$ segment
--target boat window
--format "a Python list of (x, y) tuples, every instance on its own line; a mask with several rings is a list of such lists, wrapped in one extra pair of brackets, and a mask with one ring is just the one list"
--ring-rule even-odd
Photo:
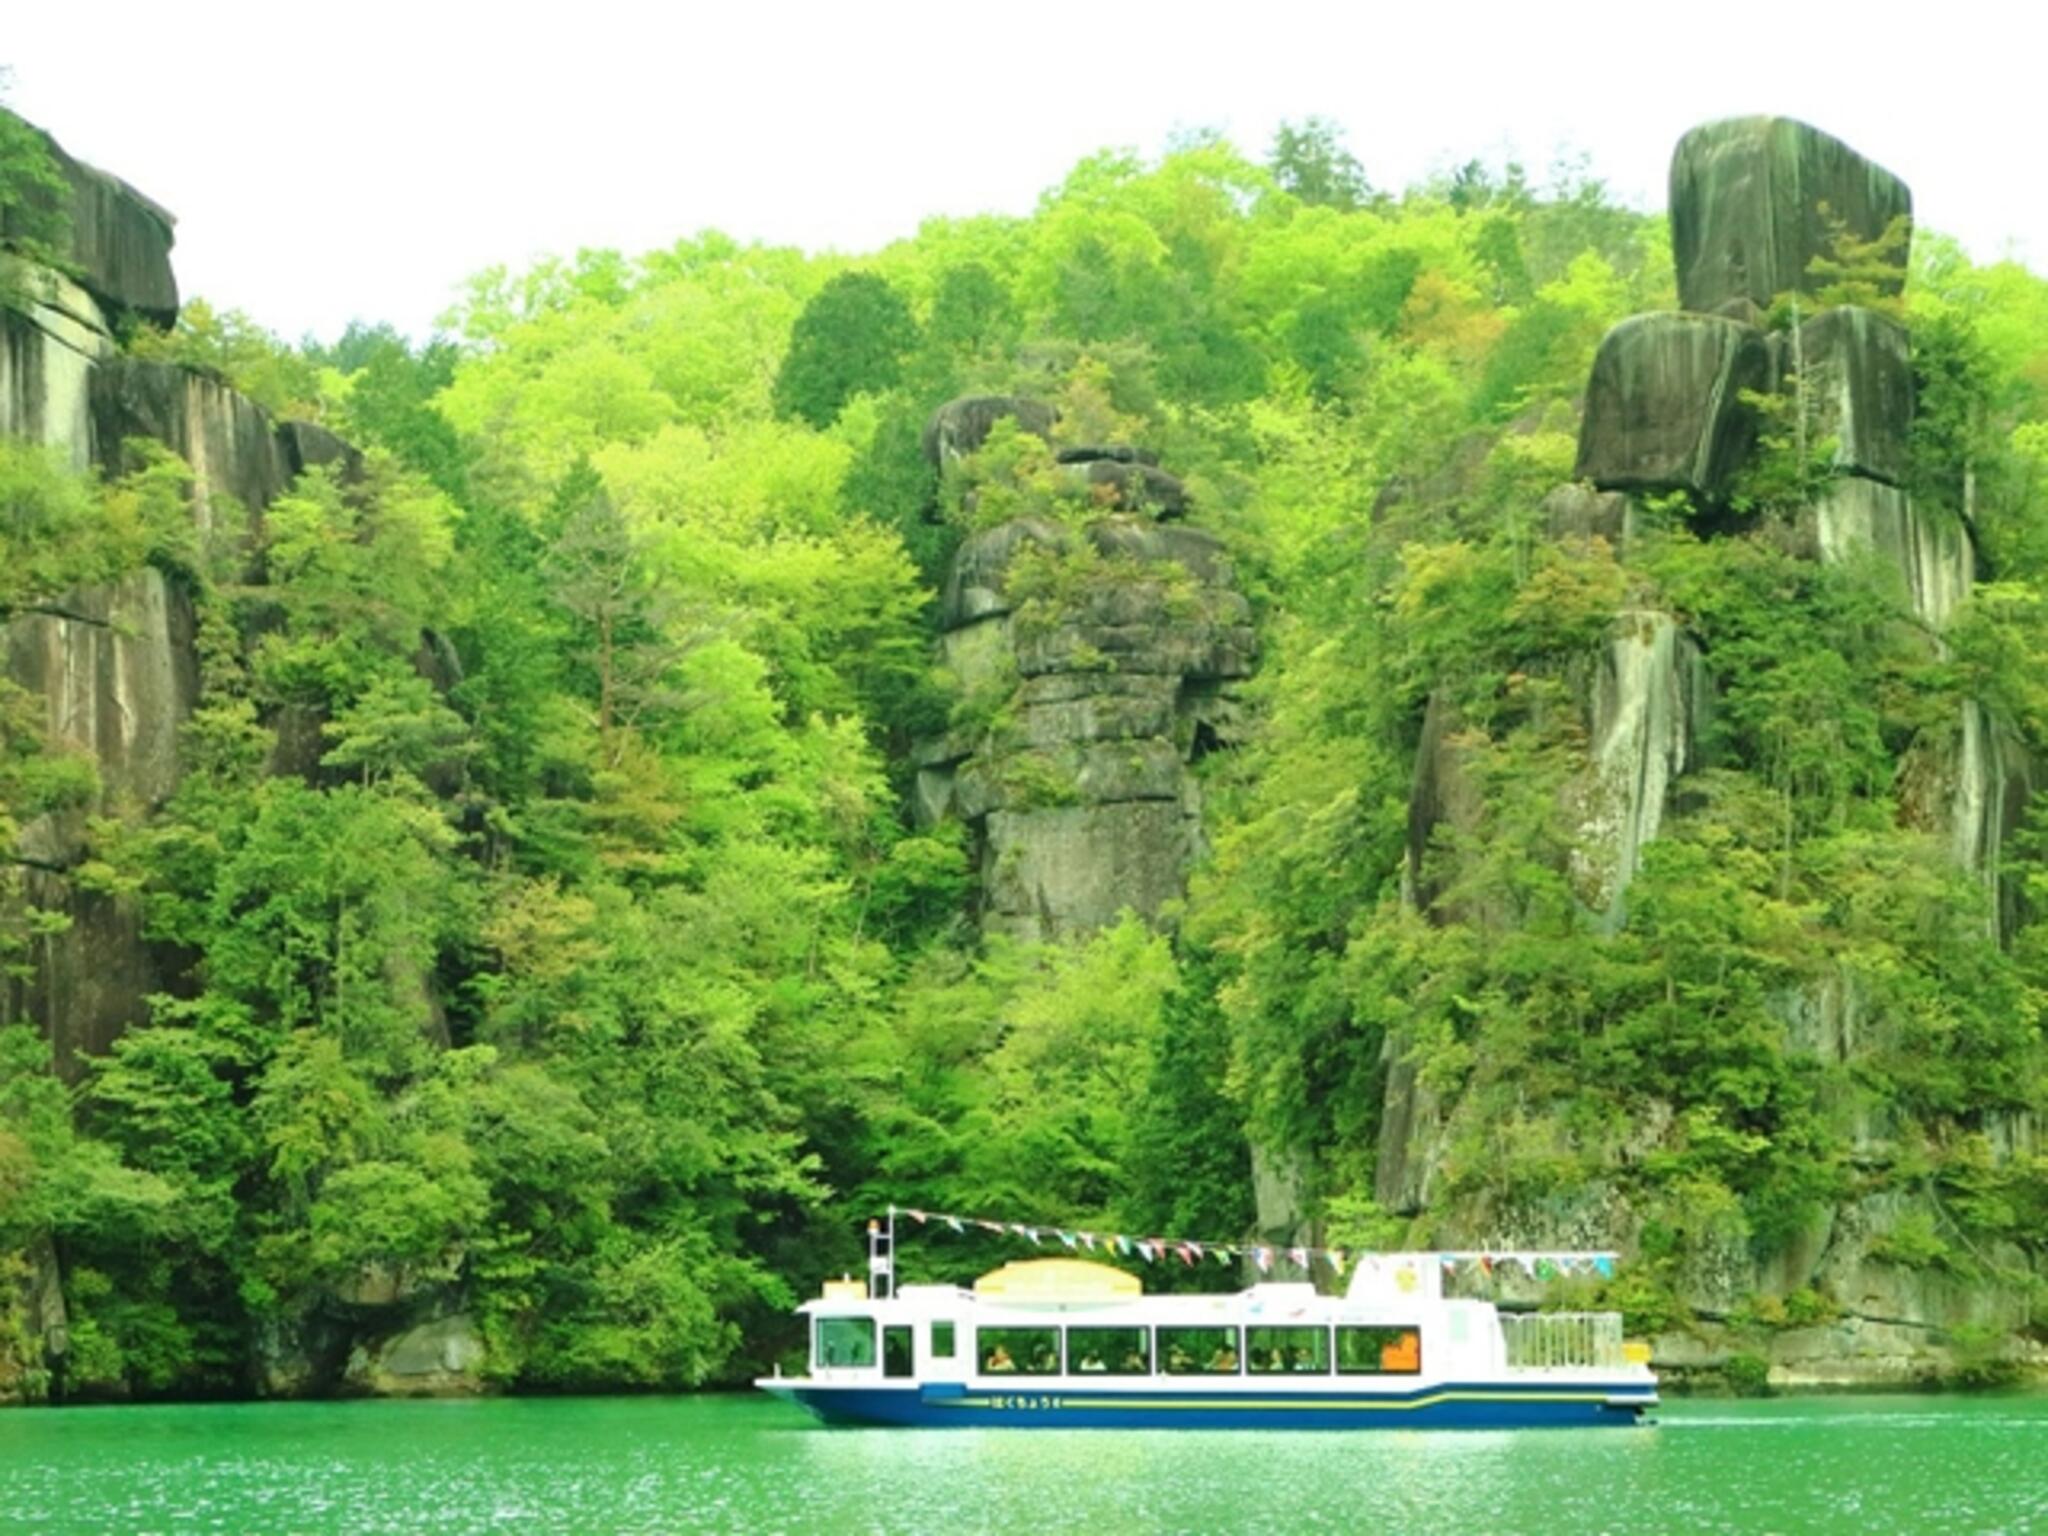
[(931, 1336), (930, 1353), (935, 1358), (952, 1359), (955, 1353), (955, 1324), (950, 1321), (934, 1321), (931, 1325)]
[(1421, 1369), (1419, 1328), (1411, 1326), (1369, 1327), (1365, 1326), (1338, 1326), (1337, 1331), (1337, 1369), (1341, 1373), (1386, 1374), (1417, 1374)]
[(832, 1317), (817, 1319), (814, 1339), (815, 1365), (819, 1367), (872, 1367), (876, 1362), (874, 1322), (870, 1317)]
[(980, 1371), (985, 1374), (1050, 1375), (1059, 1373), (1059, 1331), (1054, 1328), (1013, 1327), (978, 1329), (977, 1336)]
[(1162, 1327), (1157, 1330), (1160, 1367), (1168, 1374), (1236, 1374), (1238, 1370), (1238, 1330), (1233, 1327)]
[(1075, 1374), (1148, 1375), (1152, 1370), (1147, 1330), (1142, 1327), (1090, 1327), (1068, 1329), (1066, 1343), (1070, 1372)]
[(914, 1361), (913, 1328), (907, 1325), (888, 1326), (883, 1329), (883, 1363), (885, 1377), (911, 1377), (914, 1373)]
[(1247, 1369), (1253, 1374), (1327, 1373), (1329, 1369), (1329, 1337), (1327, 1329), (1319, 1326), (1295, 1326), (1291, 1327), (1254, 1327), (1247, 1330)]

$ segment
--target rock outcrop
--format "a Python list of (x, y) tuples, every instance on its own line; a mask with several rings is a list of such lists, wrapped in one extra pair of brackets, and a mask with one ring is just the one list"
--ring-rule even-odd
[(1019, 430), (1048, 440), (1059, 414), (1047, 403), (1019, 396), (991, 395), (962, 397), (939, 408), (927, 424), (921, 439), (925, 455), (934, 470), (941, 470), (981, 449), (997, 421), (1014, 420)]
[(380, 1396), (405, 1397), (473, 1396), (484, 1389), (485, 1344), (469, 1314), (455, 1313), (423, 1321), (375, 1344), (359, 1345), (350, 1352), (342, 1384), (348, 1390)]
[[(1634, 316), (1602, 341), (1588, 385), (1575, 482), (1544, 499), (1541, 523), (1551, 539), (1582, 545), (1599, 538), (1624, 557), (1650, 495), (1684, 491), (1705, 537), (1769, 537), (1809, 559), (1859, 567), (1890, 587), (1898, 614), (1935, 651), (1977, 577), (1972, 531), (1964, 520), (1917, 504), (1907, 490), (1914, 396), (1908, 332), (1896, 318), (1866, 307), (1808, 305), (1768, 337), (1759, 326), (1780, 294), (1819, 295), (1838, 234), (1868, 245), (1911, 208), (1905, 186), (1828, 136), (1784, 119), (1747, 119), (1700, 129), (1681, 142), (1672, 169), (1672, 218), (1683, 313)], [(1968, 1282), (1914, 1262), (1900, 1232), (1943, 1230), (1947, 1218), (1919, 1189), (1874, 1181), (1762, 1255), (1742, 1240), (1691, 1254), (1681, 1287), (1700, 1322), (1657, 1341), (1659, 1362), (1679, 1372), (1716, 1370), (1731, 1354), (1760, 1348), (1752, 1307), (1797, 1295), (1814, 1320), (1779, 1319), (1763, 1343), (1775, 1381), (1844, 1386), (1909, 1384), (1948, 1364), (1953, 1331), (1970, 1327), (2013, 1339), (2025, 1322), (2024, 1283)], [(1702, 651), (1675, 614), (1625, 612), (1603, 651), (1561, 677), (1582, 715), (1586, 765), (1567, 788), (1573, 889), (1595, 924), (1611, 931), (1626, 920), (1625, 891), (1708, 740), (1714, 688)], [(2027, 806), (2037, 775), (2019, 741), (1972, 701), (1951, 728), (1925, 732), (1901, 768), (1903, 818), (1990, 887), (1999, 935), (2013, 922), (2013, 894), (1999, 888), (2000, 850)], [(1861, 1165), (1881, 1170), (1903, 1153), (1904, 1115), (1860, 1080), (1857, 1065), (1900, 1047), (1845, 958), (1840, 974), (1792, 988), (1774, 1005), (1785, 1026), (1784, 1047), (1821, 1065), (1818, 1091)], [(1445, 881), (1429, 852), (1442, 833), (1477, 835), (1483, 822), (1469, 751), (1447, 693), (1436, 694), (1422, 719), (1411, 798), (1406, 900), (1440, 920), (1499, 924), (1508, 916), (1446, 909)], [(1374, 1196), (1388, 1210), (1418, 1214), (1438, 1206), (1462, 1106), (1431, 1091), (1399, 1042), (1389, 1041)], [(1643, 1222), (1619, 1181), (1596, 1179), (1533, 1210), (1432, 1210), (1444, 1239), (1537, 1246), (1635, 1245)], [(1736, 516), (1729, 496), (1758, 447), (1758, 413), (1743, 396), (1776, 391), (1801, 446), (1829, 477), (1786, 526), (1753, 528)], [(1647, 1105), (1624, 1163), (1648, 1155), (1673, 1125), (1670, 1105)], [(2028, 1258), (2016, 1249), (1975, 1255), (1991, 1274), (2025, 1276)], [(2031, 1123), (2001, 1128), (1998, 1157), (2030, 1156)], [(1260, 1209), (1287, 1204), (1262, 1186)]]
[[(98, 791), (84, 802), (34, 818), (21, 828), (15, 852), (30, 903), (68, 918), (68, 927), (36, 939), (31, 969), (0, 991), (8, 1015), (40, 1024), (66, 1073), (144, 1017), (145, 999), (163, 983), (133, 900), (81, 884), (75, 874), (89, 852), (89, 815), (146, 816), (178, 783), (178, 737), (197, 700), (198, 670), (191, 596), (160, 570), (144, 569), (10, 620), (4, 625), (7, 675), (41, 704), (47, 743), (91, 764)], [(176, 452), (193, 470), (193, 518), (202, 531), (214, 527), (226, 501), (255, 517), (310, 465), (326, 465), (347, 481), (362, 475), (361, 455), (335, 435), (311, 423), (281, 423), (226, 383), (182, 366), (122, 355), (114, 340), (116, 318), (175, 319), (176, 289), (169, 263), (171, 216), (125, 184), (66, 157), (52, 145), (67, 184), (68, 256), (78, 281), (9, 255), (0, 274), (19, 304), (0, 310), (0, 435), (45, 445), (75, 468), (117, 475), (134, 466), (129, 444), (145, 438)], [(0, 237), (19, 233), (20, 209), (0, 221)]]
[[(1198, 528), (1119, 511), (1074, 525), (1047, 517), (1020, 517), (968, 536), (954, 556), (941, 600), (942, 654), (969, 701), (959, 725), (918, 750), (917, 809), (926, 820), (957, 816), (972, 829), (981, 857), (981, 918), (985, 929), (1036, 941), (1077, 937), (1113, 922), (1126, 907), (1155, 921), (1182, 892), (1187, 865), (1199, 846), (1199, 790), (1187, 766), (1202, 753), (1235, 739), (1240, 715), (1230, 687), (1251, 674), (1255, 651), (1249, 613), (1220, 540)], [(1167, 476), (1133, 449), (1087, 449), (1077, 466), (1121, 472), (1114, 506), (1128, 505), (1165, 514), (1155, 495)], [(1044, 408), (1005, 399), (954, 402), (935, 415), (926, 442), (969, 443), (973, 424), (1008, 414), (1051, 426)], [(1033, 582), (1018, 580), (1029, 553)]]
[(1762, 334), (1752, 326), (1704, 314), (1645, 314), (1623, 321), (1602, 340), (1589, 381), (1576, 474), (1601, 490), (1636, 492), (1684, 491), (1703, 504), (1718, 501), (1751, 448), (1755, 433), (1754, 416), (1741, 395), (1768, 386), (1769, 358)]
[(175, 224), (174, 216), (126, 183), (69, 156), (48, 134), (40, 135), (65, 185), (61, 194), (32, 189), (16, 207), (0, 208), (0, 240), (21, 235), (28, 227), (28, 220), (56, 211), (62, 215), (67, 231), (62, 254), (83, 286), (109, 315), (127, 312), (166, 326), (176, 319), (180, 303), (170, 260)]
[[(50, 746), (90, 760), (101, 788), (96, 802), (24, 825), (18, 846), (30, 902), (68, 917), (65, 930), (38, 939), (32, 972), (6, 988), (9, 1013), (41, 1023), (67, 1074), (82, 1053), (102, 1052), (126, 1028), (142, 1021), (146, 1000), (163, 982), (133, 899), (78, 885), (73, 873), (88, 853), (87, 814), (144, 815), (167, 798), (178, 781), (178, 736), (196, 701), (198, 670), (190, 596), (160, 571), (148, 568), (108, 586), (70, 594), (48, 612), (18, 616), (6, 626), (8, 676), (42, 702)], [(113, 355), (110, 342), (91, 354), (70, 345), (58, 324), (75, 325), (78, 339), (96, 336), (80, 317), (92, 301), (79, 290), (58, 284), (51, 305), (30, 311), (29, 353), (8, 352), (8, 422), (20, 435), (41, 439), (80, 465), (118, 474), (132, 465), (127, 445), (140, 437), (168, 446), (192, 467), (194, 521), (204, 531), (216, 525), (226, 501), (255, 517), (311, 464), (329, 464), (346, 479), (361, 474), (360, 454), (331, 433), (307, 423), (281, 423), (226, 384), (183, 367)], [(17, 366), (23, 355), (38, 357), (32, 372)]]
[(37, 938), (30, 974), (10, 984), (10, 1012), (42, 1024), (62, 1071), (71, 1072), (80, 1054), (104, 1052), (123, 1029), (141, 1020), (144, 1000), (162, 984), (134, 899), (78, 885), (74, 872), (88, 850), (87, 813), (141, 815), (159, 806), (176, 787), (179, 770), (178, 736), (198, 697), (193, 611), (187, 594), (160, 571), (146, 568), (105, 587), (74, 593), (49, 611), (18, 616), (6, 626), (7, 675), (43, 703), (45, 738), (53, 749), (86, 758), (97, 774), (96, 801), (35, 817), (20, 829), (15, 857), (27, 866), (26, 894), (32, 905), (68, 916), (65, 930)]
[[(1671, 234), (1681, 307), (1693, 313), (1749, 313), (1745, 306), (1766, 307), (1782, 292), (1815, 292), (1825, 281), (1812, 270), (1814, 259), (1832, 254), (1837, 226), (1858, 242), (1875, 241), (1897, 217), (1911, 220), (1911, 195), (1904, 183), (1831, 136), (1793, 119), (1762, 116), (1721, 121), (1696, 128), (1680, 139), (1670, 173)], [(1904, 244), (1897, 250), (1898, 287), (1904, 286)]]
[(47, 1400), (51, 1380), (69, 1352), (69, 1319), (54, 1245), (46, 1238), (14, 1252), (0, 1251), (0, 1408)]
[(1833, 466), (1837, 472), (1897, 486), (1905, 483), (1914, 398), (1908, 333), (1901, 322), (1859, 306), (1844, 306), (1824, 311), (1772, 339), (1773, 376), (1777, 387), (1801, 392), (1813, 437), (1834, 439)]
[(20, 307), (0, 306), (0, 436), (42, 444), (64, 457), (74, 470), (86, 470), (93, 462), (91, 382), (94, 371), (113, 355), (114, 345), (102, 313), (90, 294), (58, 273), (0, 257), (0, 282), (22, 294)]
[(1189, 502), (1186, 488), (1178, 478), (1158, 466), (1155, 457), (1145, 450), (1118, 445), (1061, 449), (1056, 458), (1064, 473), (1077, 488), (1084, 488), (1091, 502), (1106, 509), (1148, 514), (1161, 520), (1180, 520), (1188, 514)]
[(1622, 614), (1596, 672), (1588, 712), (1590, 760), (1577, 791), (1580, 833), (1572, 854), (1573, 876), (1580, 898), (1608, 930), (1620, 927), (1626, 884), (1639, 867), (1643, 848), (1656, 836), (1675, 784), (1699, 764), (1710, 712), (1712, 684), (1696, 643), (1669, 613), (1644, 611)]
[(288, 485), (296, 472), (275, 423), (265, 410), (224, 383), (179, 365), (122, 357), (96, 372), (91, 385), (95, 435), (100, 458), (116, 473), (130, 466), (125, 444), (134, 439), (147, 439), (172, 448), (193, 471), (195, 519), (203, 532), (215, 527), (217, 500), (228, 496), (245, 512), (258, 513)]

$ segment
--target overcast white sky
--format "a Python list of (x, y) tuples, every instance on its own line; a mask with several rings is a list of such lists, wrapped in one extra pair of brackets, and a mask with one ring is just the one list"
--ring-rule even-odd
[(592, 245), (641, 252), (710, 226), (740, 237), (860, 251), (912, 232), (925, 215), (1026, 210), (1083, 155), (1110, 144), (1156, 152), (1175, 129), (1212, 125), (1262, 154), (1278, 121), (1320, 114), (1339, 122), (1376, 185), (1393, 188), (1474, 156), (1547, 168), (1560, 150), (1583, 150), (1614, 189), (1643, 207), (1662, 207), (1669, 150), (1681, 131), (1713, 117), (1769, 110), (1813, 120), (1910, 181), (1921, 221), (1962, 237), (1976, 254), (2048, 262), (2048, 116), (2040, 92), (2048, 12), (2038, 1), (1925, 0), (1892, 18), (1886, 0), (1468, 4), (1098, 3), (622, 3), (618, 0), (503, 0), (496, 5), (102, 0), (82, 9), (21, 1), (0, 33), (14, 109), (53, 131), (71, 152), (123, 177), (177, 213), (180, 286), (286, 333), (331, 335), (358, 315), (424, 332), (471, 271)]

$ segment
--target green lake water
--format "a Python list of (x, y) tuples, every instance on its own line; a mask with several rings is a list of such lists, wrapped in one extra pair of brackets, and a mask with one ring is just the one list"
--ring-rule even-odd
[(1652, 1428), (1512, 1432), (940, 1431), (822, 1429), (796, 1410), (760, 1397), (622, 1398), (104, 1408), (0, 1412), (0, 1530), (40, 1532), (948, 1532), (1444, 1532), (2048, 1532), (2048, 1395), (1994, 1398), (1914, 1397), (1672, 1403)]

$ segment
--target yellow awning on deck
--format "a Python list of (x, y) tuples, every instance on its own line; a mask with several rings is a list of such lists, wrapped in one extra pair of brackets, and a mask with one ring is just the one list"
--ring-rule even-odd
[(973, 1289), (978, 1299), (1021, 1305), (1061, 1305), (1096, 1304), (1135, 1299), (1143, 1294), (1137, 1276), (1105, 1264), (1079, 1259), (1051, 1258), (1010, 1262), (978, 1278)]

